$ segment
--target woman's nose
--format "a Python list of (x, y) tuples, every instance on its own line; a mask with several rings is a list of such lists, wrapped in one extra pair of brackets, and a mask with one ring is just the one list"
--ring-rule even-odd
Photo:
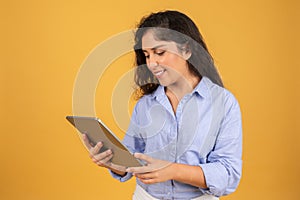
[(154, 62), (150, 62), (149, 65), (149, 67), (154, 68), (152, 67), (157, 67), (158, 65), (158, 64), (155, 60)]
[(149, 56), (148, 65), (148, 66), (152, 68), (158, 66), (158, 60), (153, 56)]

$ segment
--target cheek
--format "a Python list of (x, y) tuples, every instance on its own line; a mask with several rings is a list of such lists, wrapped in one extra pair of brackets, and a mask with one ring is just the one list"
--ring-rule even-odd
[(172, 61), (178, 63), (176, 62), (181, 63), (186, 61), (181, 54), (177, 53), (173, 53), (169, 54), (169, 59), (172, 60)]
[(168, 67), (175, 70), (175, 71), (179, 72), (184, 71), (185, 67), (186, 69), (187, 64), (186, 60), (185, 60), (179, 56), (174, 54), (169, 56), (168, 57), (168, 58), (164, 60), (164, 64)]
[(160, 59), (161, 64), (166, 66), (167, 67), (173, 68), (173, 66), (177, 64), (178, 60), (179, 59), (175, 57), (178, 57), (173, 54), (169, 54), (165, 56)]

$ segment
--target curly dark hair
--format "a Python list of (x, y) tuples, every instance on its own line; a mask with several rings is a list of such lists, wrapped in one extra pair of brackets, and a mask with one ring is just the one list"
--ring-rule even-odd
[(151, 14), (141, 19), (140, 23), (139, 23), (135, 32), (135, 46), (134, 44), (136, 70), (135, 71), (135, 82), (138, 87), (137, 91), (138, 97), (142, 97), (143, 95), (150, 94), (156, 90), (159, 85), (159, 83), (149, 70), (146, 64), (146, 58), (142, 49), (142, 37), (149, 29), (153, 30), (154, 36), (157, 39), (163, 41), (174, 41), (179, 49), (184, 46), (188, 48), (192, 53), (191, 57), (188, 60), (188, 68), (192, 74), (200, 78), (200, 79), (204, 76), (208, 77), (213, 82), (222, 87), (224, 87), (220, 76), (214, 64), (213, 58), (209, 52), (201, 34), (193, 21), (186, 15), (180, 12), (167, 10)]

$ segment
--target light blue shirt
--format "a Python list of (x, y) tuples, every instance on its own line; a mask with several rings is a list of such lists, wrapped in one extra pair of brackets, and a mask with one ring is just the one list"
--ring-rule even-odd
[[(195, 166), (201, 166), (203, 171), (208, 189), (204, 189), (193, 186), (172, 180), (155, 184), (144, 184), (137, 179), (137, 183), (142, 187), (151, 195), (160, 199), (190, 199), (207, 194), (211, 194), (218, 197), (235, 191), (239, 183), (241, 176), (242, 162), (241, 158), (242, 154), (242, 134), (241, 115), (239, 105), (234, 96), (227, 90), (213, 83), (208, 78), (203, 77), (192, 93), (185, 95), (178, 104), (175, 114), (162, 86), (159, 86), (156, 91), (149, 95), (143, 96), (137, 103), (135, 107), (131, 118), (131, 122), (123, 141), (126, 146), (133, 152), (139, 152), (158, 159)], [(116, 178), (123, 182), (131, 178), (132, 174), (128, 173), (123, 177), (110, 173)]]

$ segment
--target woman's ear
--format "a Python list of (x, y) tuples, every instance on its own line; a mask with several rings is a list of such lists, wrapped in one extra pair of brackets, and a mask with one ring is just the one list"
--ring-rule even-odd
[(183, 53), (183, 57), (186, 61), (187, 60), (191, 57), (192, 53), (190, 50), (185, 50)]
[(182, 54), (184, 59), (187, 60), (191, 57), (192, 53), (188, 45), (186, 43), (186, 46), (185, 44), (183, 48), (182, 46)]

